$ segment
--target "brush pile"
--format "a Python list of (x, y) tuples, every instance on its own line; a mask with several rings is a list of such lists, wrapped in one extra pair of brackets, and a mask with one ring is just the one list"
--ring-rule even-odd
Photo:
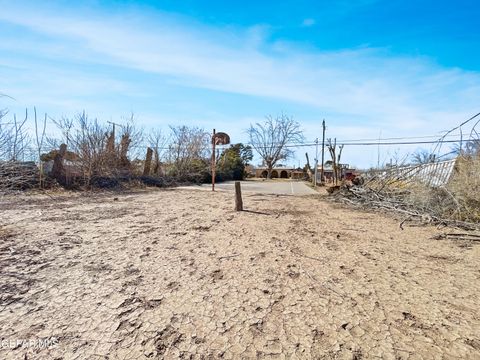
[(387, 184), (371, 181), (361, 186), (344, 184), (331, 194), (331, 199), (340, 202), (359, 208), (394, 213), (403, 217), (400, 227), (407, 222), (412, 222), (418, 224), (430, 224), (460, 228), (466, 230), (480, 230), (480, 224), (477, 219), (473, 219), (465, 214), (465, 208), (460, 199), (446, 187), (431, 188), (421, 184), (410, 184), (406, 186), (397, 183)]
[[(391, 165), (381, 169), (373, 169), (364, 174), (364, 185), (344, 184), (331, 188), (329, 192), (332, 199), (357, 207), (391, 212), (405, 216), (399, 227), (408, 222), (424, 223), (460, 228), (466, 230), (480, 230), (480, 153), (480, 131), (475, 129), (480, 123), (480, 112), (447, 132), (438, 140), (433, 150), (425, 159), (414, 164)], [(460, 132), (460, 143), (449, 153), (441, 155), (441, 149), (446, 137), (457, 132)], [(452, 154), (457, 154), (444, 160), (438, 160)], [(464, 133), (466, 128), (470, 129), (468, 135)]]
[(23, 190), (32, 188), (38, 186), (39, 178), (39, 170), (34, 162), (3, 161), (0, 161), (0, 190)]

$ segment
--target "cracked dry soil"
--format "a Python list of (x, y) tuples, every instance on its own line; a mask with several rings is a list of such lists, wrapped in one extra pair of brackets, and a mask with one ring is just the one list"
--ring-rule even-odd
[(105, 358), (134, 359), (352, 359), (371, 358), (394, 359), (480, 359), (480, 253), (478, 245), (430, 238), (441, 230), (430, 227), (408, 227), (402, 231), (394, 219), (377, 214), (361, 212), (327, 203), (320, 197), (291, 197), (244, 194), (245, 208), (256, 212), (234, 212), (232, 193), (173, 189), (115, 195), (59, 195), (52, 199), (42, 196), (20, 196), (0, 199), (0, 336), (2, 340), (57, 337), (59, 346), (48, 349), (0, 349), (1, 359), (101, 359)]

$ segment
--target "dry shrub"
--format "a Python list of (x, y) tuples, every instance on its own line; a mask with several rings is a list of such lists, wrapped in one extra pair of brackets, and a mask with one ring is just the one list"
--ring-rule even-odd
[(474, 222), (480, 222), (480, 168), (480, 155), (475, 155), (473, 156), (464, 156), (458, 158), (454, 174), (449, 184), (448, 188), (458, 203), (459, 210), (456, 215), (457, 219), (460, 220)]
[(436, 217), (442, 219), (442, 218), (456, 220), (464, 220), (458, 216), (461, 211), (458, 201), (450, 191), (445, 187), (430, 187), (421, 183), (415, 183), (408, 186), (408, 191), (405, 191), (404, 201), (409, 207), (418, 211), (421, 213)]
[(209, 172), (210, 142), (210, 135), (201, 128), (196, 127), (180, 126), (174, 127), (170, 127), (171, 133), (171, 141), (167, 155), (167, 175), (176, 179), (180, 182), (204, 182), (208, 176)]
[[(118, 126), (116, 132), (111, 126), (102, 124), (96, 119), (90, 119), (84, 111), (72, 119), (63, 118), (54, 122), (62, 133), (62, 138), (55, 141), (57, 147), (62, 142), (66, 144), (70, 155), (64, 163), (65, 179), (61, 184), (70, 186), (81, 185), (110, 188), (119, 186), (120, 182), (133, 176), (136, 169), (132, 165), (129, 154), (142, 140), (142, 130), (136, 128), (133, 124), (133, 116), (126, 125)], [(52, 154), (45, 154), (45, 158)]]

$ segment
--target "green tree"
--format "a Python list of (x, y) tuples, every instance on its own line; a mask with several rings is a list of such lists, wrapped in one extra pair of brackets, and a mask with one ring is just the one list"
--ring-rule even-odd
[(231, 146), (230, 150), (235, 151), (237, 155), (241, 158), (245, 166), (249, 165), (250, 162), (253, 158), (253, 151), (251, 146), (249, 145), (245, 145), (241, 143), (239, 143)]
[(224, 150), (219, 159), (217, 165), (217, 172), (218, 180), (241, 180), (245, 178), (245, 167), (253, 158), (253, 154), (252, 149), (250, 146), (240, 143), (238, 144), (231, 145), (228, 149)]

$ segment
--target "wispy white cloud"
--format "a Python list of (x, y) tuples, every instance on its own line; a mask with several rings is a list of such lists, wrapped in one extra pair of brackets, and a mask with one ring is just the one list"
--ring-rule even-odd
[[(88, 17), (77, 14), (48, 11), (41, 12), (5, 6), (0, 13), (0, 21), (24, 28), (39, 35), (34, 39), (23, 39), (21, 44), (1, 35), (0, 51), (23, 51), (27, 48), (45, 61), (51, 60), (127, 69), (163, 77), (164, 82), (178, 85), (251, 96), (261, 99), (272, 99), (306, 107), (320, 116), (327, 114), (335, 116), (341, 126), (362, 123), (370, 134), (377, 134), (380, 128), (387, 129), (385, 133), (402, 134), (410, 132), (432, 132), (448, 128), (478, 109), (480, 101), (480, 74), (461, 70), (442, 68), (429, 59), (395, 56), (382, 49), (363, 48), (339, 51), (326, 51), (301, 48), (292, 43), (268, 41), (270, 28), (266, 24), (244, 29), (230, 27), (214, 28), (161, 13), (148, 16), (137, 11), (126, 16), (119, 13), (112, 15), (101, 13)], [(135, 80), (121, 78), (117, 71), (113, 77), (106, 74), (87, 75), (75, 70), (67, 74), (48, 66), (50, 73), (37, 76), (58, 77), (48, 81), (56, 89), (46, 89), (42, 95), (54, 94), (61, 98), (61, 92), (76, 95), (87, 92), (99, 94), (110, 89), (128, 92)], [(17, 90), (29, 96), (33, 90), (25, 91), (27, 79)], [(305, 19), (302, 25), (311, 26), (316, 22), (312, 19)], [(11, 66), (14, 60), (2, 64)], [(27, 62), (25, 68), (31, 67), (31, 62)]]
[(310, 27), (314, 25), (315, 25), (316, 21), (312, 18), (307, 18), (303, 20), (302, 25), (302, 26), (306, 27)]

